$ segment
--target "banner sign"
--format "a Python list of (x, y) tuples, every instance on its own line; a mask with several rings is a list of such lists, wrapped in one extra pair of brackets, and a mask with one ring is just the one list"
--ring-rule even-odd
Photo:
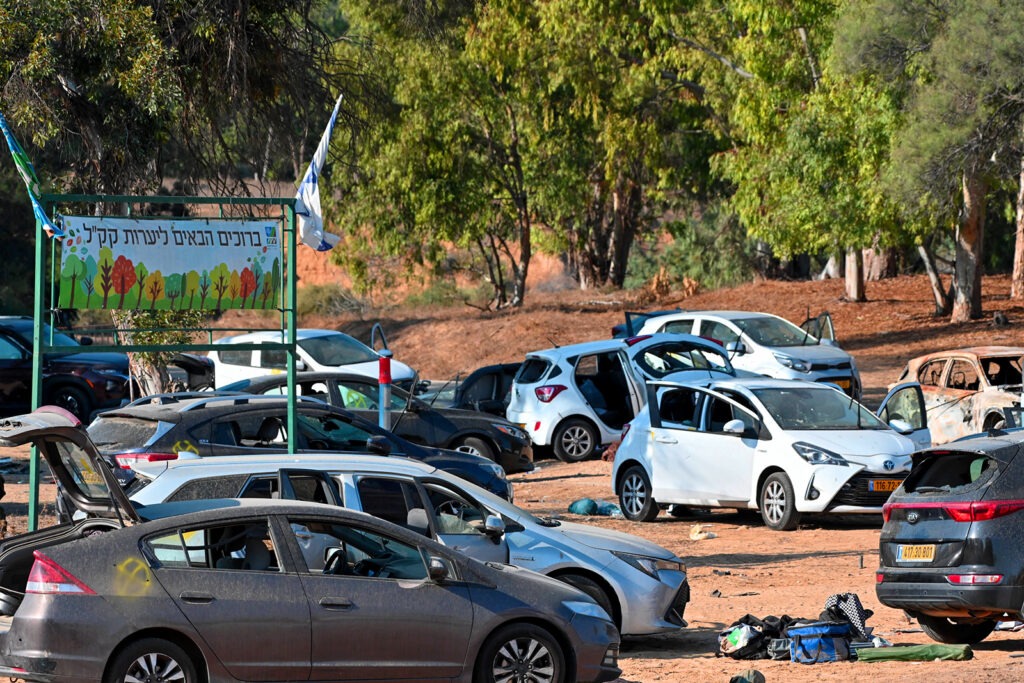
[(69, 309), (182, 310), (277, 309), (282, 285), (282, 251), (279, 221), (270, 220), (177, 219), (64, 216), (66, 236), (62, 242), (60, 281), (58, 308)]

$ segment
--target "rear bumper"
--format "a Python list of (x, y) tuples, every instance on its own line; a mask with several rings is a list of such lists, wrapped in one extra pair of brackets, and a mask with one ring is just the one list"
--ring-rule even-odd
[(880, 602), (889, 607), (913, 613), (952, 617), (995, 616), (1005, 614), (1020, 615), (1024, 604), (1024, 586), (1018, 585), (988, 586), (952, 586), (937, 574), (935, 581), (919, 580), (898, 580), (907, 576), (881, 570), (888, 579), (876, 584), (876, 594)]

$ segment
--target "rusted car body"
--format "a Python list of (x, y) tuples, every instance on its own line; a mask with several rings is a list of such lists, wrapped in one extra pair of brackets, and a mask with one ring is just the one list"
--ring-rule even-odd
[(945, 443), (966, 435), (1005, 426), (1005, 408), (1020, 408), (1022, 392), (1022, 369), (1021, 360), (1024, 355), (1024, 347), (994, 346), (981, 346), (935, 352), (915, 358), (908, 362), (896, 383), (917, 379), (921, 385), (925, 400), (928, 424), (934, 444)]

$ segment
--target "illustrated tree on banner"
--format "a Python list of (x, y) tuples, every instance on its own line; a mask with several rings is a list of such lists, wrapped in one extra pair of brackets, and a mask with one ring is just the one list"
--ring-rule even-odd
[(295, 211), (298, 218), (300, 239), (302, 243), (318, 251), (326, 251), (332, 248), (340, 241), (340, 237), (323, 231), (323, 219), (318, 186), (319, 176), (326, 160), (330, 139), (343, 96), (339, 96), (330, 119), (311, 162), (297, 192)]

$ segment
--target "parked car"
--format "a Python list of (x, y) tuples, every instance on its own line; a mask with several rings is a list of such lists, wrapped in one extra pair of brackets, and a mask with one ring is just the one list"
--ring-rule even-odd
[(527, 430), (535, 446), (553, 446), (554, 454), (561, 460), (571, 462), (583, 460), (593, 455), (599, 447), (618, 439), (625, 424), (633, 419), (645, 400), (644, 381), (691, 375), (713, 377), (733, 377), (735, 373), (721, 346), (690, 335), (661, 334), (621, 339), (609, 339), (570, 345), (528, 353), (514, 380), (506, 417)]
[(879, 567), (876, 579), (876, 593), (881, 604), (906, 611), (932, 639), (945, 643), (977, 643), (989, 635), (999, 621), (1024, 620), (1024, 585), (1021, 578), (1024, 565), (1024, 546), (1020, 544), (1021, 512), (1024, 508), (1024, 463), (1019, 454), (1024, 444), (1024, 431), (965, 439), (914, 453), (912, 470), (885, 506), (879, 546)]
[(34, 441), (71, 498), (82, 503), (84, 516), (73, 524), (27, 533), (0, 541), (0, 580), (6, 617), (0, 648), (0, 675), (34, 681), (178, 681), (188, 683), (252, 680), (450, 680), (494, 683), (507, 680), (509, 672), (530, 671), (531, 681), (601, 681), (616, 679), (619, 636), (607, 613), (586, 594), (566, 584), (506, 565), (480, 563), (418, 534), (369, 515), (320, 504), (275, 500), (217, 500), (150, 506), (140, 510), (126, 499), (76, 418), (65, 411), (24, 416), (0, 423), (0, 446), (13, 447)]
[(453, 408), (485, 412), (504, 417), (508, 403), (513, 380), (522, 363), (501, 363), (482, 367), (475, 370), (464, 378), (457, 377), (453, 380), (434, 383), (417, 397), (437, 408)]
[(1001, 428), (1006, 424), (1004, 409), (1021, 407), (1022, 385), (1021, 359), (1024, 355), (1024, 347), (987, 346), (947, 350), (919, 356), (909, 361), (900, 375), (898, 382), (917, 380), (922, 386), (926, 403), (928, 424), (935, 444), (942, 444), (969, 434)]
[(759, 509), (765, 525), (774, 530), (794, 530), (804, 512), (881, 513), (883, 504), (908, 474), (915, 445), (910, 434), (926, 440), (920, 387), (915, 383), (898, 386), (886, 397), (881, 410), (891, 410), (890, 403), (901, 405), (903, 410), (917, 402), (917, 423), (894, 419), (888, 425), (864, 407), (834, 387), (801, 381), (768, 378), (712, 381), (703, 384), (649, 383), (647, 405), (629, 426), (613, 458), (612, 485), (624, 515), (631, 520), (652, 521), (664, 505)]
[[(524, 430), (503, 418), (466, 410), (436, 408), (398, 387), (392, 387), (390, 404), (392, 432), (413, 443), (466, 452), (485, 457), (500, 464), (507, 473), (531, 471), (533, 467), (533, 454), (530, 439)], [(344, 408), (368, 421), (378, 421), (380, 406), (380, 386), (377, 380), (354, 374), (333, 372), (302, 372), (295, 375), (295, 390), (297, 395), (323, 400), (329, 404)], [(224, 386), (222, 390), (268, 395), (288, 395), (288, 376), (279, 374), (244, 380)]]
[[(203, 457), (236, 455), (273, 452), (282, 454), (288, 450), (287, 418), (288, 400), (279, 396), (233, 395), (212, 395), (208, 396), (164, 394), (139, 400), (129, 405), (100, 414), (88, 427), (89, 435), (109, 461), (128, 468), (135, 462), (174, 460), (182, 453)], [(348, 452), (404, 456), (423, 461), (467, 479), (502, 497), (512, 499), (512, 489), (501, 466), (482, 456), (414, 444), (348, 411), (317, 400), (299, 397), (296, 406), (299, 433), (296, 450), (300, 452)]]
[(515, 564), (565, 581), (588, 593), (613, 616), (624, 636), (676, 631), (686, 624), (683, 618), (690, 591), (683, 562), (669, 550), (629, 534), (535, 516), (471, 484), (439, 470), (410, 460), (349, 455), (304, 454), (286, 458), (250, 456), (137, 465), (138, 475), (130, 491), (136, 505), (210, 497), (296, 498), (342, 505), (403, 525), (482, 561)]
[[(805, 380), (835, 384), (858, 400), (862, 392), (861, 379), (853, 357), (836, 345), (831, 319), (823, 320), (817, 318), (807, 322), (808, 329), (803, 329), (778, 316), (765, 313), (741, 311), (689, 311), (655, 316), (647, 319), (640, 328), (640, 334), (667, 332), (691, 334), (715, 341), (727, 349), (732, 363), (736, 368), (776, 378)], [(811, 321), (826, 337), (815, 337), (809, 330)]]
[[(89, 352), (88, 347), (93, 341), (88, 337), (76, 339), (44, 323), (42, 332), (49, 345), (83, 347), (81, 352), (63, 355), (45, 354), (42, 366), (42, 403), (61, 406), (87, 422), (95, 411), (116, 406), (130, 397), (130, 389), (128, 360), (126, 354)], [(4, 416), (29, 412), (32, 406), (34, 318), (24, 316), (0, 316), (0, 410)]]
[[(302, 328), (296, 330), (296, 370), (329, 371), (342, 370), (376, 379), (379, 375), (380, 353), (347, 334), (331, 330)], [(275, 330), (265, 330), (224, 337), (213, 342), (218, 348), (208, 353), (214, 363), (217, 388), (245, 379), (258, 377), (270, 373), (285, 373), (287, 356), (285, 350), (239, 349), (231, 346), (247, 344), (281, 343), (284, 339), (281, 331)], [(392, 382), (397, 386), (412, 391), (416, 373), (407, 365), (392, 358), (391, 367)]]

